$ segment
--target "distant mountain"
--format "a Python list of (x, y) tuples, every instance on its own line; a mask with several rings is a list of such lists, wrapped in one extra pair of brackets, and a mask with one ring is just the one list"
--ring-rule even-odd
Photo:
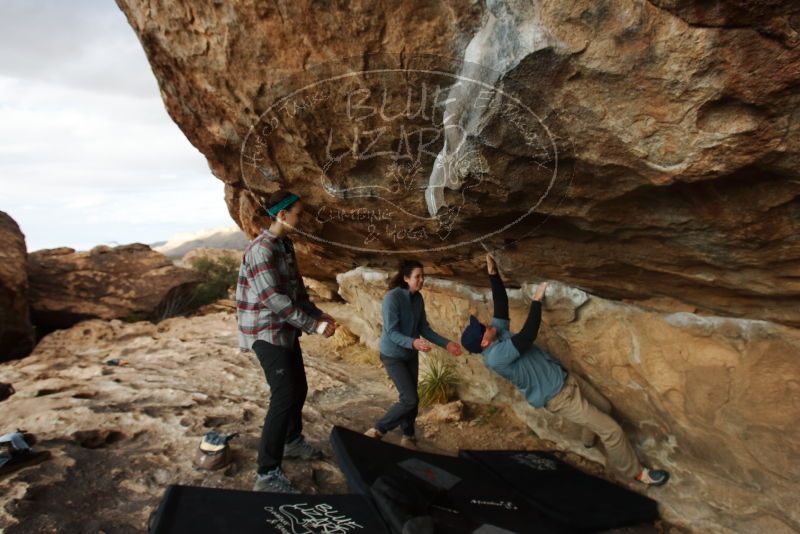
[(207, 230), (198, 232), (177, 234), (162, 244), (151, 247), (169, 257), (178, 258), (183, 257), (187, 252), (199, 248), (243, 250), (249, 242), (245, 234), (237, 227)]

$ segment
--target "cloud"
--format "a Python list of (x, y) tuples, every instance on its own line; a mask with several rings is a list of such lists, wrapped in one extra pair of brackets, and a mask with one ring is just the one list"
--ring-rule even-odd
[(195, 231), (201, 228), (218, 228), (230, 226), (232, 222), (225, 208), (222, 182), (206, 180), (203, 187), (184, 187), (153, 192), (141, 191), (123, 195), (99, 195), (91, 189), (65, 189), (32, 202), (20, 197), (12, 196), (15, 206), (7, 212), (18, 222), (24, 233), (29, 251), (66, 246), (80, 250), (85, 250), (101, 244), (142, 242), (149, 243), (164, 240), (179, 232)]
[(20, 225), (26, 235), (29, 250), (67, 245), (80, 250), (104, 243), (151, 242), (162, 240), (176, 233), (231, 225), (221, 182), (211, 175), (205, 159), (188, 141), (166, 113), (155, 80), (135, 34), (113, 1), (50, 2), (6, 1), (0, 21), (0, 45), (5, 51), (0, 57), (0, 210), (8, 212)]
[(65, 2), (61, 0), (3, 0), (3, 15), (0, 19), (0, 49), (11, 52), (0, 55), (0, 72), (22, 79), (46, 81), (61, 85), (112, 94), (145, 97), (151, 96), (157, 84), (139, 42), (119, 8), (111, 1), (89, 0)]

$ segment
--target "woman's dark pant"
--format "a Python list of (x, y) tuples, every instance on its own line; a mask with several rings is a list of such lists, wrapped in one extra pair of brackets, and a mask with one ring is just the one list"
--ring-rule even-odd
[(415, 420), (418, 414), (419, 400), (417, 391), (419, 362), (418, 353), (415, 352), (413, 357), (408, 359), (392, 358), (381, 354), (380, 358), (389, 376), (395, 385), (399, 394), (399, 401), (392, 406), (380, 420), (376, 423), (375, 427), (380, 433), (384, 434), (399, 426), (405, 436), (415, 436)]
[(258, 339), (252, 347), (261, 365), (270, 389), (269, 407), (265, 417), (258, 453), (258, 473), (262, 474), (281, 465), (285, 443), (291, 442), (302, 436), (302, 410), (308, 390), (302, 354), (298, 339), (291, 350)]

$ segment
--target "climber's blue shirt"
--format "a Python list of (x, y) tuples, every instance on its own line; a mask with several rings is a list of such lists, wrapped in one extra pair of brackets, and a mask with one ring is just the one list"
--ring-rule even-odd
[(497, 338), (494, 343), (484, 350), (482, 354), (485, 365), (513, 383), (522, 393), (530, 405), (538, 408), (542, 407), (562, 389), (566, 374), (559, 362), (537, 346), (533, 344), (522, 354), (515, 348), (511, 340), (512, 335), (509, 329), (509, 320), (495, 317), (491, 320), (491, 325), (497, 327)]

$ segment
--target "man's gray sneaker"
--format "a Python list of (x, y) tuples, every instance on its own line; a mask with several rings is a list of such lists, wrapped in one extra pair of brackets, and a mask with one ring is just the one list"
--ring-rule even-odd
[(283, 458), (292, 459), (310, 460), (323, 458), (323, 452), (315, 447), (306, 442), (303, 435), (294, 441), (285, 445)]
[(252, 491), (259, 491), (279, 493), (299, 494), (301, 492), (295, 488), (283, 473), (279, 466), (265, 474), (257, 474), (254, 486)]

